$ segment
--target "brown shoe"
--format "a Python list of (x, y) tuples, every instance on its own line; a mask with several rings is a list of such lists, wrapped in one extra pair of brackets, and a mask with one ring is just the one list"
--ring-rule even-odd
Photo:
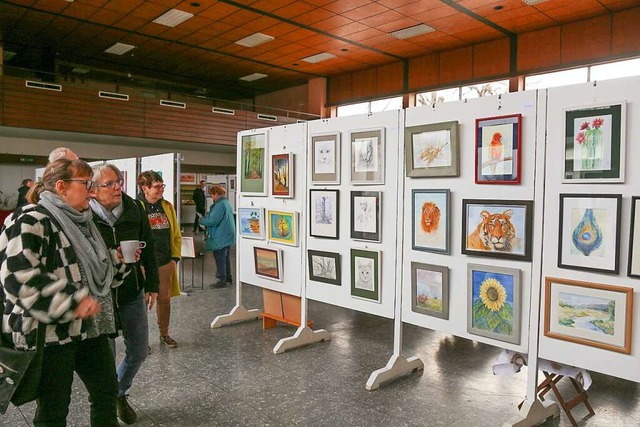
[(175, 348), (177, 347), (177, 343), (173, 338), (168, 335), (164, 336), (160, 336), (160, 342), (169, 348)]

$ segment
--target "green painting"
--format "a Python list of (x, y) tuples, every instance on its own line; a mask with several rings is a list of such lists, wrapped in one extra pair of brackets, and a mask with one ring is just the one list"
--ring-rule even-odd
[(257, 134), (253, 135), (243, 135), (241, 143), (241, 171), (240, 192), (258, 195), (266, 195), (266, 183), (265, 179), (266, 173), (266, 134)]

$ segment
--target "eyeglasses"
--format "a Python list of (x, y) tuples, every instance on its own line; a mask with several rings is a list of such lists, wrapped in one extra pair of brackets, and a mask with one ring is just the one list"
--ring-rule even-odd
[(87, 190), (91, 190), (95, 188), (96, 184), (95, 182), (89, 179), (68, 179), (63, 181), (72, 182), (80, 182), (84, 184), (86, 189)]
[(166, 187), (166, 184), (154, 184), (156, 185), (152, 185), (149, 187), (154, 188), (158, 190), (163, 189)]
[(115, 188), (116, 186), (121, 187), (122, 187), (124, 182), (122, 178), (117, 180), (111, 180), (101, 184), (97, 184), (97, 187), (102, 188)]

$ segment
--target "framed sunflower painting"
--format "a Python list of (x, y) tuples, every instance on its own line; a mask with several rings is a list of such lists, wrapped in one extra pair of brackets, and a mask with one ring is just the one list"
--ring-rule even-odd
[(467, 318), (467, 331), (471, 334), (482, 336), (513, 344), (520, 344), (520, 320), (521, 306), (520, 297), (521, 291), (520, 270), (500, 267), (472, 264), (468, 264), (468, 295)]

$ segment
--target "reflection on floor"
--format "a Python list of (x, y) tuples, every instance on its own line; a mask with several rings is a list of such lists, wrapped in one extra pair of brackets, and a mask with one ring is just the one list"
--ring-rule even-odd
[[(404, 353), (408, 356), (418, 356), (424, 361), (425, 370), (372, 392), (365, 391), (365, 384), (371, 372), (386, 365), (393, 348), (393, 321), (310, 301), (309, 313), (316, 326), (332, 333), (332, 340), (275, 356), (272, 351), (279, 339), (293, 335), (295, 328), (280, 325), (276, 328), (262, 331), (260, 320), (214, 329), (209, 326), (214, 316), (228, 313), (235, 303), (235, 288), (208, 289), (215, 270), (212, 254), (205, 255), (204, 289), (200, 290), (200, 263), (195, 264), (195, 287), (187, 289), (189, 295), (175, 298), (173, 302), (171, 335), (178, 341), (178, 349), (167, 349), (159, 343), (154, 313), (150, 315), (152, 351), (137, 377), (130, 394), (130, 402), (140, 416), (137, 425), (144, 426), (378, 426), (500, 426), (515, 415), (517, 406), (524, 396), (526, 387), (526, 373), (497, 377), (492, 375), (491, 366), (500, 349), (408, 325), (404, 329)], [(639, 384), (592, 373), (594, 383), (588, 394), (597, 415), (589, 418), (583, 406), (576, 408), (573, 413), (581, 426), (640, 426)], [(89, 406), (85, 389), (76, 379), (68, 421), (70, 426), (87, 426)], [(18, 408), (11, 407), (0, 423), (12, 427), (32, 425), (35, 403)], [(252, 286), (243, 286), (245, 308), (262, 308), (262, 291)], [(544, 426), (570, 426), (566, 415), (546, 422)], [(190, 264), (186, 260), (186, 282), (191, 283)], [(569, 384), (562, 381), (561, 390), (569, 392)]]

